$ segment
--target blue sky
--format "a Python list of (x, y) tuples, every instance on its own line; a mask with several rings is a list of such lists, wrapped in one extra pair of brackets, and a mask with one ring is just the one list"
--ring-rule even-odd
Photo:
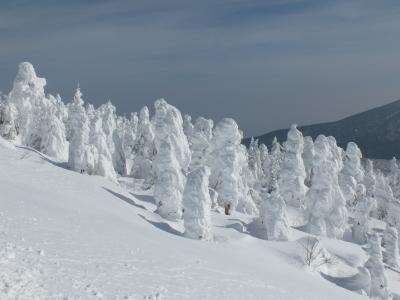
[(359, 111), (400, 99), (400, 4), (394, 0), (345, 0), (341, 1), (273, 0), (256, 1), (244, 0), (141, 0), (133, 1), (77, 0), (65, 1), (43, 0), (1, 0), (0, 5), (0, 91), (9, 92), (19, 61), (29, 61), (33, 63), (39, 75), (47, 78), (48, 92), (61, 94), (64, 101), (69, 102), (79, 82), (86, 100), (97, 105), (111, 99), (121, 114), (139, 110), (144, 105), (151, 107), (155, 99), (162, 97), (195, 118), (200, 115), (218, 120), (224, 117), (235, 117), (246, 136), (258, 134), (289, 125), (293, 122), (304, 124), (338, 119)]

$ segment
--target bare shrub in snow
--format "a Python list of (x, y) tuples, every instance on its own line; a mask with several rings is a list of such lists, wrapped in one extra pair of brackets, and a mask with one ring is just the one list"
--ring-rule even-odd
[(309, 236), (298, 240), (299, 245), (303, 248), (302, 260), (306, 266), (316, 268), (320, 267), (324, 265), (333, 265), (337, 263), (336, 258), (328, 253), (320, 244), (320, 240), (318, 238)]

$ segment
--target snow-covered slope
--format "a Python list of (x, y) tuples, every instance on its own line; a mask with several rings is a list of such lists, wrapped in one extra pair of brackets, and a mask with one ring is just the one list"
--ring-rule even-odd
[[(306, 270), (300, 262), (301, 245), (297, 242), (269, 242), (255, 238), (241, 231), (243, 222), (250, 221), (241, 215), (226, 216), (213, 213), (215, 241), (211, 242), (191, 240), (181, 236), (182, 224), (168, 222), (153, 213), (155, 208), (152, 197), (145, 195), (136, 195), (102, 177), (82, 175), (65, 169), (62, 164), (55, 163), (33, 150), (15, 147), (0, 138), (0, 299), (220, 299), (365, 299), (323, 279), (318, 273)], [(323, 240), (326, 250), (337, 255), (338, 265), (325, 271), (331, 275), (353, 276), (365, 258), (360, 247), (341, 241)], [(302, 233), (294, 232), (298, 239)]]

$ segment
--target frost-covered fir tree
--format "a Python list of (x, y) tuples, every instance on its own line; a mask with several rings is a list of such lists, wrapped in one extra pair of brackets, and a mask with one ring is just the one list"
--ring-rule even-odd
[(202, 117), (196, 119), (193, 129), (188, 137), (190, 144), (190, 149), (192, 154), (191, 161), (189, 166), (189, 170), (193, 170), (199, 166), (205, 165), (207, 164), (207, 160), (211, 150), (211, 141), (213, 133), (212, 134), (213, 125), (213, 121)]
[(394, 199), (389, 205), (387, 220), (387, 223), (391, 226), (396, 228), (399, 233), (400, 231), (400, 202), (398, 199)]
[(91, 120), (90, 129), (90, 135), (89, 139), (91, 147), (87, 154), (90, 158), (88, 156), (88, 163), (91, 167), (88, 171), (89, 174), (100, 175), (112, 180), (116, 180), (116, 173), (113, 166), (112, 156), (110, 150), (109, 150), (105, 133), (104, 133), (102, 124), (103, 120), (102, 117), (98, 111), (95, 111), (93, 116)]
[(371, 287), (369, 295), (371, 298), (384, 299), (389, 299), (389, 293), (388, 288), (387, 277), (383, 263), (382, 251), (381, 246), (381, 242), (379, 236), (375, 233), (370, 236), (368, 241), (368, 245), (367, 252), (369, 254), (369, 258), (365, 264), (365, 266), (369, 271), (371, 275)]
[(316, 139), (314, 145), (315, 154), (313, 160), (313, 170), (311, 178), (311, 186), (306, 196), (306, 218), (307, 222), (306, 226), (306, 230), (311, 233), (316, 235), (325, 236), (327, 235), (327, 223), (326, 218), (330, 211), (332, 203), (331, 184), (330, 179), (331, 163), (328, 159), (329, 151), (327, 138), (320, 134)]
[(384, 236), (384, 240), (386, 247), (385, 258), (386, 264), (395, 269), (399, 269), (400, 265), (399, 254), (398, 236), (398, 232), (396, 228), (391, 226), (387, 223), (386, 230)]
[(255, 181), (258, 181), (262, 179), (263, 175), (263, 171), (262, 166), (260, 149), (258, 144), (258, 140), (257, 139), (255, 140), (252, 136), (251, 141), (248, 150), (248, 162), (249, 170), (250, 170)]
[(266, 173), (265, 172), (266, 180), (266, 181), (268, 185), (268, 189), (272, 192), (272, 186), (271, 184), (277, 181), (279, 176), (280, 167), (282, 159), (282, 147), (279, 142), (278, 142), (276, 137), (275, 136), (272, 142), (270, 154), (270, 161), (269, 166)]
[(339, 185), (339, 174), (343, 168), (343, 164), (344, 150), (337, 146), (335, 138), (329, 135), (328, 141), (330, 152), (329, 158), (332, 163), (333, 161), (332, 168), (330, 174), (331, 187), (332, 199), (332, 209), (328, 218), (328, 236), (338, 238), (342, 238), (346, 228), (348, 219), (348, 214), (345, 197), (344, 197)]
[[(334, 164), (335, 169), (339, 172), (342, 170), (343, 166), (343, 162), (345, 154), (343, 149), (338, 146), (336, 140), (333, 136), (328, 136), (327, 138), (329, 146), (329, 156), (332, 161)], [(338, 174), (335, 175), (338, 177)]]
[(174, 153), (183, 171), (186, 171), (191, 159), (191, 155), (187, 138), (183, 131), (183, 120), (180, 111), (175, 107), (169, 104), (163, 99), (158, 99), (155, 103), (155, 114), (152, 121), (153, 121), (155, 137), (154, 142), (155, 142), (156, 150), (158, 151), (161, 143), (165, 137), (170, 136), (174, 149)]
[(63, 113), (60, 109), (59, 99), (50, 96), (50, 99), (42, 103), (43, 104), (41, 109), (42, 113), (41, 121), (39, 125), (40, 127), (38, 131), (40, 134), (40, 145), (38, 150), (45, 154), (63, 161), (68, 161), (68, 144), (66, 138), (66, 131), (65, 126), (63, 120)]
[(190, 160), (190, 154), (189, 145), (182, 126), (183, 122), (182, 117), (178, 109), (169, 104), (164, 99), (160, 99), (155, 102), (155, 114), (153, 120), (155, 131), (155, 144), (157, 153), (154, 161), (155, 179), (154, 197), (157, 204), (157, 212), (162, 216), (171, 220), (176, 220), (181, 218), (182, 214), (182, 197), (185, 181), (184, 171), (186, 173)]
[(295, 124), (293, 124), (290, 129), (287, 135), (287, 139), (284, 145), (284, 151), (279, 173), (278, 182), (281, 195), (287, 204), (295, 207), (299, 207), (303, 205), (305, 195), (308, 189), (304, 184), (306, 176), (306, 174), (303, 162), (302, 155), (304, 145), (302, 133), (297, 128)]
[(105, 134), (107, 145), (112, 156), (113, 165), (116, 172), (123, 175), (127, 174), (126, 160), (122, 146), (121, 140), (117, 133), (117, 122), (116, 109), (109, 100), (108, 102), (100, 106), (98, 109), (102, 119), (102, 125), (104, 134)]
[(310, 136), (306, 136), (303, 140), (304, 140), (304, 147), (302, 155), (305, 170), (306, 174), (305, 182), (306, 186), (310, 187), (310, 180), (311, 176), (313, 159), (314, 155), (314, 144), (312, 139)]
[(258, 211), (256, 203), (259, 205), (261, 203), (261, 199), (258, 191), (260, 187), (258, 187), (258, 181), (254, 177), (254, 173), (250, 170), (249, 166), (247, 148), (243, 145), (238, 145), (238, 156), (240, 171), (239, 173), (240, 175), (238, 182), (238, 204), (236, 208), (237, 211), (251, 215), (257, 215)]
[(131, 170), (130, 175), (135, 178), (144, 179), (146, 189), (150, 187), (154, 184), (154, 176), (153, 163), (154, 157), (156, 152), (154, 142), (154, 138), (155, 136), (153, 127), (150, 121), (149, 111), (147, 106), (144, 106), (141, 110), (139, 114), (138, 125), (138, 130), (134, 148), (134, 159)]
[[(136, 111), (135, 113), (132, 113), (130, 119), (123, 117), (117, 117), (117, 134), (121, 143), (122, 152), (125, 159), (126, 165), (126, 171), (131, 170), (133, 161), (135, 156), (134, 150), (138, 129), (138, 119)], [(126, 175), (128, 174), (123, 174)]]
[(189, 138), (192, 134), (194, 129), (194, 125), (192, 124), (192, 120), (191, 116), (186, 114), (183, 118), (183, 128), (184, 132), (188, 139), (189, 140), (191, 139)]
[(9, 102), (7, 98), (5, 100), (0, 102), (0, 135), (4, 138), (9, 140), (13, 140), (18, 136), (19, 132), (19, 127), (17, 123), (17, 109), (16, 109), (14, 104)]
[(182, 196), (184, 191), (185, 179), (184, 175), (182, 174), (180, 165), (175, 155), (174, 145), (169, 136), (165, 137), (159, 145), (154, 163), (156, 178), (154, 188), (154, 197), (156, 202), (157, 208), (156, 212), (168, 220), (179, 220), (182, 216)]
[(265, 144), (261, 144), (259, 147), (260, 151), (260, 156), (262, 172), (264, 177), (265, 177), (265, 175), (266, 173), (267, 175), (270, 162), (269, 152), (268, 148)]
[(340, 163), (336, 162), (334, 154), (332, 150), (333, 143), (326, 136), (319, 135), (314, 143), (315, 152), (312, 169), (311, 186), (306, 197), (306, 230), (311, 233), (318, 235), (336, 238), (342, 238), (347, 224), (347, 211), (345, 205), (345, 201), (338, 184), (338, 175)]
[(18, 72), (14, 81), (13, 88), (9, 94), (8, 99), (15, 107), (17, 111), (17, 118), (16, 122), (18, 122), (21, 141), (24, 145), (32, 146), (33, 142), (36, 138), (36, 129), (37, 124), (35, 119), (36, 105), (45, 97), (44, 88), (46, 84), (46, 79), (37, 77), (36, 73), (32, 65), (28, 62), (24, 62), (19, 65)]
[(209, 240), (212, 238), (211, 227), (211, 201), (208, 188), (210, 172), (209, 168), (205, 166), (200, 166), (191, 171), (188, 175), (183, 195), (183, 204), (184, 210), (183, 217), (185, 230), (184, 235), (190, 238), (196, 239)]
[(354, 206), (354, 202), (356, 193), (357, 184), (363, 182), (364, 177), (364, 173), (363, 169), (361, 165), (361, 161), (362, 155), (360, 150), (356, 144), (352, 142), (349, 142), (346, 149), (344, 161), (344, 165), (339, 175), (339, 181), (340, 187), (346, 200), (348, 206)]
[(373, 215), (377, 218), (382, 220), (386, 218), (388, 214), (388, 210), (390, 203), (395, 200), (394, 199), (393, 193), (385, 177), (379, 169), (376, 173), (376, 180), (375, 191), (374, 196), (376, 200), (377, 206), (376, 210), (375, 210)]
[(19, 128), (19, 135), (21, 143), (34, 148), (40, 151), (40, 146), (42, 135), (40, 131), (43, 118), (41, 109), (48, 101), (45, 96), (44, 88), (46, 84), (46, 79), (37, 77), (37, 76), (33, 67), (30, 63), (24, 62), (19, 65), (18, 72), (14, 81), (13, 88), (8, 96), (8, 101), (14, 105), (17, 111), (17, 115), (16, 122)]
[(366, 188), (366, 192), (367, 196), (374, 198), (376, 186), (376, 177), (372, 161), (368, 159), (365, 166), (365, 171), (364, 182), (363, 182)]
[(212, 150), (210, 155), (209, 164), (211, 167), (210, 186), (218, 192), (218, 201), (221, 206), (225, 208), (225, 213), (230, 214), (235, 210), (238, 204), (239, 196), (240, 165), (239, 148), (242, 138), (242, 134), (234, 120), (229, 118), (225, 118), (218, 123), (215, 128), (214, 135), (211, 142), (212, 146), (211, 147)]
[(79, 87), (77, 88), (72, 103), (70, 103), (69, 108), (68, 118), (70, 139), (69, 140), (69, 149), (68, 164), (71, 169), (82, 173), (87, 171), (87, 154), (89, 142), (89, 135), (90, 131), (89, 122), (84, 105), (82, 98), (82, 94)]
[(285, 241), (289, 240), (290, 234), (290, 228), (288, 220), (286, 214), (286, 205), (284, 200), (280, 193), (279, 188), (279, 184), (273, 184), (273, 189), (271, 193), (264, 193), (264, 200), (260, 210), (260, 219), (266, 231), (266, 236), (268, 240)]
[(370, 228), (369, 221), (370, 217), (369, 216), (371, 211), (375, 205), (375, 201), (373, 198), (366, 196), (366, 187), (362, 184), (358, 184), (356, 190), (355, 201), (354, 218), (354, 222), (352, 228), (352, 236), (354, 241), (359, 244), (364, 244), (367, 242), (369, 229)]
[(395, 198), (400, 198), (400, 170), (397, 161), (395, 157), (394, 156), (390, 163), (390, 172), (388, 176), (388, 182), (393, 192)]

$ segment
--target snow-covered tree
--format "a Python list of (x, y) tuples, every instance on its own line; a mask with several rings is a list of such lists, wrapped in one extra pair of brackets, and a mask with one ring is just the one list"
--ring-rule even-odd
[(344, 165), (339, 175), (339, 181), (340, 187), (346, 200), (348, 206), (354, 206), (354, 202), (356, 191), (357, 184), (363, 182), (364, 177), (364, 173), (363, 169), (361, 165), (361, 161), (362, 155), (360, 150), (356, 144), (352, 142), (349, 142), (346, 149), (344, 161)]
[(305, 170), (306, 174), (305, 183), (309, 188), (310, 185), (310, 180), (311, 176), (313, 159), (314, 155), (314, 144), (312, 138), (309, 136), (307, 136), (303, 138), (304, 142), (304, 147), (302, 155)]
[(207, 160), (211, 150), (211, 141), (212, 137), (213, 121), (202, 117), (199, 117), (195, 122), (194, 127), (190, 134), (188, 138), (190, 142), (190, 149), (192, 153), (191, 161), (189, 166), (189, 170), (193, 170), (199, 166), (205, 165), (207, 164)]
[(256, 203), (260, 204), (261, 200), (257, 190), (260, 188), (255, 184), (259, 181), (255, 181), (254, 174), (249, 167), (248, 156), (246, 147), (243, 145), (239, 145), (237, 150), (239, 163), (240, 173), (239, 171), (240, 176), (238, 182), (238, 204), (236, 208), (237, 211), (251, 215), (257, 215), (258, 211)]
[(86, 111), (83, 105), (82, 94), (79, 88), (77, 88), (72, 103), (70, 103), (69, 108), (68, 118), (70, 139), (69, 151), (68, 164), (71, 169), (82, 173), (83, 172), (87, 171), (87, 154), (89, 142), (89, 132), (90, 134), (89, 120), (87, 116)]
[(386, 263), (391, 267), (395, 269), (399, 269), (400, 265), (399, 254), (398, 236), (398, 232), (397, 229), (387, 224), (386, 230), (384, 236), (384, 240), (386, 247), (386, 254), (385, 252)]
[(394, 199), (393, 193), (384, 175), (378, 170), (376, 173), (376, 181), (374, 197), (375, 197), (377, 205), (377, 209), (375, 210), (373, 215), (377, 218), (382, 220), (387, 218), (388, 212), (388, 208), (390, 204)]
[(387, 277), (383, 263), (382, 251), (381, 246), (381, 242), (379, 236), (375, 233), (370, 236), (368, 241), (368, 245), (367, 252), (369, 254), (369, 258), (365, 264), (365, 266), (369, 271), (371, 275), (371, 287), (369, 296), (372, 298), (383, 299), (389, 299), (389, 293), (388, 288)]
[(212, 150), (210, 155), (209, 164), (211, 167), (210, 186), (218, 192), (218, 203), (225, 208), (225, 214), (231, 214), (235, 209), (238, 204), (239, 194), (240, 166), (240, 162), (238, 150), (242, 139), (242, 134), (234, 120), (229, 118), (225, 118), (218, 123), (215, 128), (214, 135), (211, 142), (211, 148)]
[(343, 166), (343, 162), (345, 154), (343, 149), (338, 146), (336, 140), (333, 136), (328, 136), (327, 138), (329, 146), (329, 156), (330, 160), (334, 163), (334, 167), (337, 171), (336, 175), (338, 178), (338, 172), (342, 171)]
[(280, 193), (278, 184), (275, 184), (271, 193), (264, 193), (264, 200), (260, 210), (260, 218), (262, 223), (265, 228), (267, 235), (267, 240), (286, 241), (290, 238), (290, 228), (289, 223), (287, 219), (286, 212), (286, 205), (284, 200)]
[(108, 148), (112, 156), (113, 165), (116, 172), (123, 175), (127, 173), (126, 159), (123, 152), (121, 140), (117, 133), (117, 122), (116, 109), (109, 100), (108, 102), (100, 106), (98, 109), (102, 119), (102, 123), (103, 131), (105, 135)]
[(183, 122), (181, 114), (178, 109), (169, 104), (164, 99), (160, 99), (155, 102), (155, 114), (153, 120), (155, 131), (155, 138), (154, 140), (157, 152), (156, 157), (154, 161), (156, 178), (155, 183), (154, 195), (157, 205), (157, 212), (162, 216), (171, 220), (176, 220), (181, 218), (182, 214), (182, 197), (185, 181), (184, 173), (187, 169), (190, 162), (190, 154), (189, 145), (182, 126)]
[(261, 154), (257, 139), (255, 140), (252, 136), (251, 141), (248, 150), (248, 162), (249, 170), (250, 170), (255, 181), (258, 181), (262, 179), (263, 175), (262, 163), (261, 158)]
[(260, 151), (260, 155), (261, 165), (262, 171), (264, 175), (268, 173), (268, 170), (270, 162), (269, 152), (268, 148), (265, 144), (261, 144), (259, 147)]
[(336, 238), (342, 238), (347, 222), (347, 211), (345, 207), (345, 201), (338, 184), (338, 169), (340, 165), (334, 158), (332, 154), (332, 144), (326, 136), (319, 135), (314, 143), (314, 147), (315, 153), (313, 161), (313, 170), (311, 180), (311, 186), (306, 196), (306, 230), (311, 233), (318, 235)]
[(111, 153), (108, 147), (105, 133), (104, 133), (102, 124), (103, 120), (101, 115), (99, 111), (95, 111), (95, 112), (91, 120), (89, 141), (91, 146), (88, 151), (88, 166), (90, 166), (88, 173), (91, 174), (103, 176), (112, 180), (116, 180), (116, 173), (113, 166), (112, 157)]
[(9, 102), (8, 99), (4, 99), (6, 100), (0, 102), (0, 136), (1, 136), (9, 140), (14, 140), (17, 136), (19, 133), (19, 127), (17, 123), (17, 110), (15, 107), (15, 105)]
[(157, 209), (156, 211), (163, 217), (169, 220), (179, 220), (182, 216), (182, 198), (185, 182), (185, 178), (181, 171), (180, 165), (175, 155), (174, 147), (170, 137), (168, 135), (167, 138), (163, 138), (157, 149), (157, 154), (154, 163), (156, 178), (154, 189), (154, 197), (156, 201)]
[(211, 201), (208, 187), (210, 172), (209, 168), (205, 166), (200, 166), (191, 171), (188, 175), (183, 195), (183, 204), (184, 210), (183, 217), (185, 229), (184, 236), (195, 239), (209, 240), (212, 238), (211, 227)]
[(299, 207), (303, 205), (305, 195), (308, 189), (304, 184), (306, 176), (306, 174), (303, 162), (302, 155), (304, 143), (302, 134), (297, 128), (295, 124), (293, 124), (290, 129), (287, 135), (287, 139), (284, 145), (284, 149), (282, 161), (280, 165), (280, 169), (278, 181), (281, 195), (287, 204), (295, 207)]
[(39, 110), (41, 103), (45, 97), (44, 88), (46, 84), (46, 79), (37, 77), (36, 73), (32, 65), (28, 62), (24, 62), (19, 65), (18, 72), (14, 81), (13, 88), (8, 96), (8, 101), (15, 106), (17, 113), (16, 123), (18, 123), (21, 142), (24, 144), (38, 149), (40, 144), (40, 136), (38, 136), (39, 124), (41, 113)]
[(191, 155), (187, 138), (183, 131), (183, 120), (180, 111), (175, 107), (169, 104), (163, 99), (158, 99), (155, 103), (155, 114), (153, 120), (155, 136), (154, 140), (157, 151), (159, 150), (161, 143), (165, 137), (170, 136), (173, 146), (176, 158), (180, 165), (182, 170), (186, 171), (191, 159)]
[[(133, 161), (135, 156), (134, 149), (137, 135), (138, 127), (138, 120), (137, 113), (132, 113), (130, 120), (124, 117), (118, 116), (117, 121), (116, 131), (121, 145), (122, 155), (125, 161), (126, 166), (125, 171), (127, 172), (131, 170)], [(127, 174), (122, 175), (128, 175)]]
[(372, 161), (368, 159), (365, 166), (365, 171), (364, 182), (363, 182), (366, 188), (366, 192), (367, 196), (374, 198), (376, 186), (376, 176), (374, 170), (373, 163)]
[(272, 191), (272, 188), (274, 185), (278, 180), (281, 162), (282, 160), (282, 147), (279, 142), (278, 142), (276, 137), (274, 137), (271, 147), (270, 156), (269, 155), (270, 161), (269, 166), (267, 170), (267, 173), (265, 173), (266, 179), (266, 181), (268, 185), (268, 189)]
[(41, 136), (40, 141), (39, 151), (50, 156), (64, 161), (68, 160), (68, 144), (66, 138), (66, 131), (63, 119), (62, 111), (59, 109), (60, 105), (57, 99), (51, 96), (50, 95), (50, 99), (46, 101), (46, 105), (43, 105), (41, 110), (42, 114), (39, 131)]
[(400, 203), (398, 199), (396, 199), (390, 203), (389, 204), (388, 214), (387, 219), (387, 223), (391, 226), (396, 228), (399, 233), (400, 231)]
[(395, 198), (400, 198), (400, 169), (398, 165), (397, 161), (395, 157), (394, 156), (390, 163), (390, 172), (388, 176), (388, 182), (393, 192)]
[(139, 114), (138, 125), (138, 130), (134, 148), (134, 159), (131, 170), (130, 175), (134, 177), (140, 179), (144, 179), (146, 188), (148, 188), (154, 184), (154, 176), (153, 163), (154, 157), (156, 152), (154, 142), (154, 138), (155, 136), (153, 127), (150, 121), (149, 111), (147, 106), (144, 106), (141, 110)]
[(311, 186), (306, 196), (306, 217), (307, 221), (306, 228), (308, 232), (316, 235), (327, 236), (327, 226), (326, 218), (330, 211), (332, 201), (330, 177), (329, 173), (332, 168), (328, 159), (329, 151), (327, 138), (320, 134), (316, 139), (314, 145), (315, 154), (314, 154), (312, 170), (313, 170), (311, 178)]
[(194, 125), (192, 123), (192, 119), (190, 115), (185, 114), (183, 118), (183, 130), (188, 139), (189, 139), (190, 135), (191, 136), (194, 129)]
[(362, 184), (358, 184), (356, 189), (355, 202), (354, 219), (354, 223), (352, 229), (352, 236), (354, 241), (360, 244), (364, 244), (367, 242), (369, 229), (369, 216), (371, 211), (374, 207), (375, 203), (374, 199), (366, 195), (366, 187)]
[(343, 168), (343, 164), (344, 150), (337, 146), (335, 138), (331, 136), (327, 137), (329, 146), (330, 153), (328, 157), (332, 164), (332, 168), (329, 173), (330, 177), (330, 182), (332, 198), (332, 208), (329, 215), (328, 220), (328, 236), (338, 238), (342, 238), (346, 228), (348, 219), (348, 212), (346, 206), (346, 201), (340, 188), (339, 183), (339, 174)]

